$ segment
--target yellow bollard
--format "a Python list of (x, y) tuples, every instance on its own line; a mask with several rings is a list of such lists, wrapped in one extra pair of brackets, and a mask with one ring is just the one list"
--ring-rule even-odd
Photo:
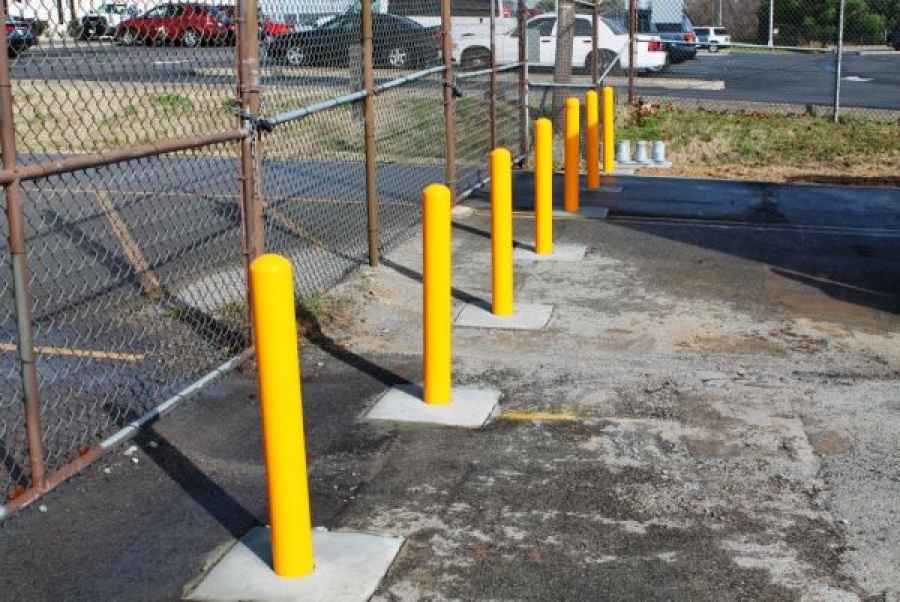
[(552, 223), (552, 181), (553, 177), (552, 134), (552, 123), (549, 119), (541, 118), (536, 121), (535, 128), (535, 253), (541, 255), (552, 255), (553, 236)]
[(578, 212), (579, 208), (580, 153), (580, 107), (578, 98), (571, 97), (566, 100), (565, 121), (564, 166), (564, 210), (568, 212)]
[(586, 148), (587, 176), (587, 186), (591, 189), (596, 189), (600, 187), (600, 176), (599, 171), (600, 167), (599, 146), (600, 141), (599, 134), (599, 110), (598, 95), (595, 90), (591, 90), (586, 93), (585, 106)]
[(513, 314), (513, 253), (511, 172), (512, 160), (510, 151), (504, 148), (496, 148), (490, 154), (491, 202), (492, 229), (492, 314), (499, 316), (507, 316)]
[(451, 292), (451, 192), (445, 185), (433, 184), (425, 188), (422, 195), (424, 228), (423, 235), (423, 254), (424, 323), (423, 346), (424, 376), (423, 399), (426, 404), (441, 405), (451, 403), (451, 337), (452, 317)]
[(277, 576), (291, 578), (307, 575), (314, 570), (301, 388), (291, 262), (280, 256), (266, 253), (252, 262), (250, 269), (253, 320), (268, 490), (271, 539), (274, 571)]
[(615, 125), (614, 120), (614, 110), (615, 106), (614, 91), (610, 85), (603, 87), (603, 103), (602, 107), (603, 115), (603, 171), (607, 174), (613, 173), (614, 169), (614, 152), (615, 138), (614, 129)]

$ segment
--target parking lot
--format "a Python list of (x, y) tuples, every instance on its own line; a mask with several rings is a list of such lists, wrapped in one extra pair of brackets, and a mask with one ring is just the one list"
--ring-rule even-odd
[[(833, 101), (835, 81), (835, 59), (831, 52), (765, 52), (734, 49), (713, 54), (700, 50), (697, 59), (671, 66), (662, 74), (637, 77), (636, 83), (639, 93), (694, 100), (701, 99), (733, 103), (739, 106), (741, 102), (801, 105), (827, 105)], [(68, 41), (64, 44), (36, 48), (13, 63), (13, 77), (23, 79), (75, 80), (114, 82), (176, 82), (184, 84), (224, 84), (233, 82), (234, 49), (226, 47), (183, 48), (175, 46), (123, 47), (104, 40), (88, 44)], [(896, 92), (900, 84), (900, 52), (874, 50), (867, 51), (854, 50), (844, 54), (841, 85), (841, 106), (882, 111), (900, 111), (900, 97)], [(348, 69), (320, 67), (288, 68), (263, 59), (263, 84), (313, 87), (330, 90), (338, 94), (347, 89), (350, 75)], [(383, 81), (397, 76), (398, 72), (379, 68), (376, 76)], [(536, 69), (532, 77), (537, 82), (548, 80), (553, 75)], [(588, 76), (576, 74), (574, 81), (588, 83)], [(615, 78), (614, 85), (624, 85), (623, 78)]]

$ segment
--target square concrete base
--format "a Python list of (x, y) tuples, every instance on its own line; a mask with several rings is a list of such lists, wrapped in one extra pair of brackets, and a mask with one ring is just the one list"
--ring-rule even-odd
[(272, 569), (270, 530), (266, 527), (257, 527), (251, 531), (230, 550), (186, 599), (213, 602), (233, 602), (244, 601), (265, 602), (366, 602), (373, 594), (404, 543), (403, 538), (362, 533), (313, 531), (314, 570), (309, 576), (293, 579), (278, 577)]
[(554, 210), (552, 214), (554, 218), (597, 218), (602, 219), (608, 217), (609, 209), (605, 207), (589, 207), (581, 206), (577, 213), (570, 212), (563, 210)]
[(545, 327), (551, 318), (553, 309), (552, 305), (514, 303), (514, 314), (507, 316), (497, 316), (492, 313), (490, 305), (486, 304), (476, 304), (472, 303), (464, 306), (455, 319), (455, 325), (462, 327), (507, 329), (524, 330), (539, 330)]
[(494, 389), (480, 389), (460, 387), (451, 389), (451, 403), (443, 405), (430, 405), (423, 402), (422, 388), (414, 385), (403, 385), (388, 390), (385, 394), (368, 413), (366, 418), (372, 420), (383, 420), (434, 424), (472, 428), (481, 427), (493, 417), (499, 404), (500, 392)]
[(552, 249), (552, 254), (546, 255), (537, 255), (532, 248), (515, 247), (514, 251), (514, 260), (531, 261), (577, 262), (583, 260), (586, 253), (586, 246), (575, 244), (553, 244)]

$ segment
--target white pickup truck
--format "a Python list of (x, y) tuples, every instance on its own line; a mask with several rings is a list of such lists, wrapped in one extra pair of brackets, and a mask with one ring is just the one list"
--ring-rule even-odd
[[(620, 74), (629, 68), (628, 33), (620, 23), (601, 17), (598, 22), (598, 43), (595, 49), (592, 43), (592, 19), (590, 15), (576, 15), (574, 27), (572, 65), (576, 68), (583, 67), (589, 71), (592, 67), (603, 73), (612, 62), (609, 74)], [(540, 15), (525, 22), (529, 65), (552, 67), (556, 61), (557, 15)], [(463, 69), (477, 69), (489, 67), (491, 62), (490, 36), (464, 35), (454, 38), (453, 61)], [(635, 68), (637, 72), (660, 72), (667, 67), (667, 55), (658, 37), (639, 34), (636, 39)], [(519, 33), (517, 29), (503, 33), (497, 32), (495, 44), (498, 64), (515, 63), (518, 59)]]

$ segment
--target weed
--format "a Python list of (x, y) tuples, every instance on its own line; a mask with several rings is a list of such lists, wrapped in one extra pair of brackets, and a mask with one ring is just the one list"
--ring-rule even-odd
[(136, 117), (138, 114), (138, 109), (134, 105), (130, 104), (123, 108), (122, 114), (127, 117)]
[(178, 94), (162, 94), (154, 97), (153, 101), (157, 104), (166, 108), (169, 108), (185, 110), (193, 108), (193, 104), (191, 100), (185, 96)]

